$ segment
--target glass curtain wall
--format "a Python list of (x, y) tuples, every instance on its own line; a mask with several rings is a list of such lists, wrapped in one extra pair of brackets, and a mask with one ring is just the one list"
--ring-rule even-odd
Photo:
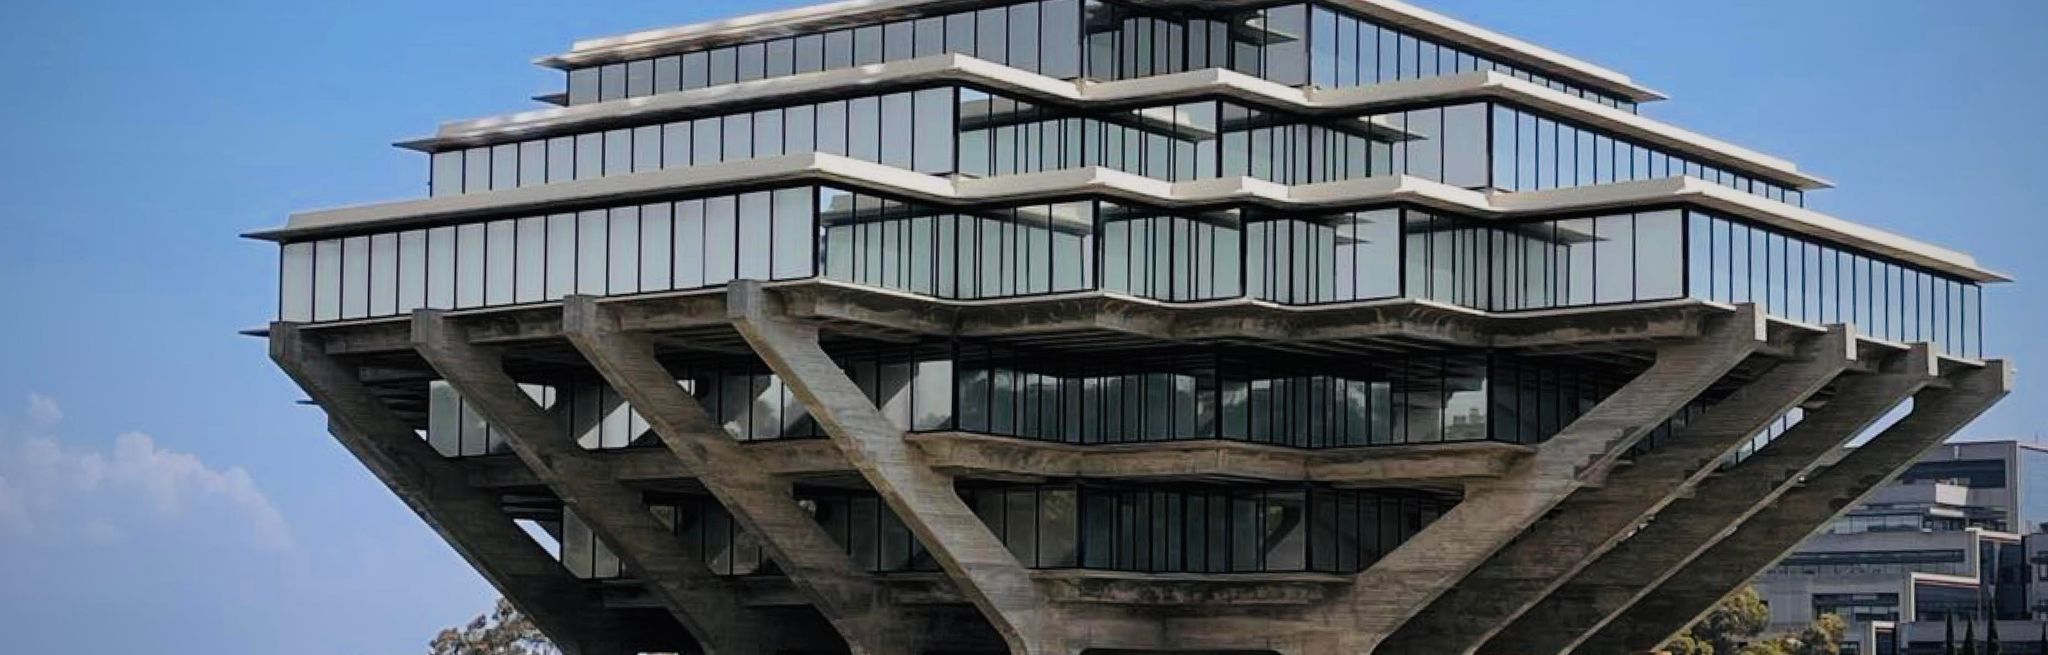
[(1043, 0), (848, 28), (573, 69), (568, 74), (568, 103), (575, 105), (709, 87), (798, 74), (841, 69), (947, 53), (963, 54), (1059, 79), (1078, 78), (1081, 70), (1080, 0)]
[(1237, 11), (1205, 11), (1198, 8), (1158, 8), (1097, 0), (1043, 0), (876, 24), (575, 68), (567, 74), (567, 102), (577, 105), (902, 60), (945, 53), (962, 54), (1059, 79), (1122, 80), (1210, 68), (1229, 69), (1292, 86), (1345, 87), (1492, 70), (1604, 105), (1635, 112), (1634, 102), (1375, 22), (1334, 7), (1300, 3)]
[(443, 151), (433, 154), (430, 181), (433, 196), (444, 196), (811, 152), (829, 153), (933, 175), (957, 174), (980, 178), (1097, 166), (1169, 181), (1245, 176), (1292, 186), (1402, 174), (1469, 189), (1538, 190), (1614, 183), (1688, 175), (1779, 201), (1800, 205), (1804, 196), (1795, 189), (1501, 103), (1477, 102), (1346, 117), (1310, 118), (1215, 100), (1102, 112), (1086, 112), (1023, 101), (969, 87), (940, 87)]
[(578, 180), (814, 152), (839, 155), (940, 176), (955, 172), (956, 120), (956, 88), (939, 87), (630, 127), (525, 140), (519, 142), (437, 152), (432, 157), (430, 192), (435, 197), (536, 186)]
[(1249, 297), (1290, 304), (1334, 303), (1407, 296), (1492, 311), (1517, 311), (1692, 298), (1763, 305), (1772, 315), (1819, 324), (1845, 322), (1884, 339), (1933, 342), (1945, 353), (1977, 357), (1982, 351), (1982, 291), (1976, 284), (1709, 212), (1679, 208), (1526, 221), (1468, 219), (1401, 207), (1325, 213), (1244, 208), (1170, 211), (1089, 200), (979, 209), (942, 208), (828, 187), (801, 187), (283, 244), (281, 253), (280, 316), (283, 320), (320, 322), (404, 315), (417, 307), (452, 309), (526, 304), (560, 299), (569, 294), (618, 295), (714, 287), (735, 279), (784, 280), (823, 277), (944, 298), (998, 298), (1099, 289), (1170, 302)]
[[(758, 362), (701, 363), (672, 370), (679, 374), (677, 383), (696, 398), (702, 409), (739, 441), (759, 441), (825, 437), (822, 429), (779, 378)], [(841, 357), (843, 369), (896, 426), (905, 430), (939, 430), (953, 425), (952, 359), (946, 351), (902, 351)], [(522, 385), (557, 421), (561, 431), (589, 451), (662, 445), (647, 422), (617, 391), (605, 385), (581, 383), (560, 386)], [(444, 457), (467, 457), (511, 452), (503, 437), (444, 382), (434, 381), (429, 386), (429, 425), (425, 437)]]
[(1947, 354), (1982, 356), (1982, 289), (1974, 284), (1768, 228), (1701, 211), (1689, 211), (1688, 261), (1690, 296), (1731, 303), (1755, 302), (1775, 315), (1818, 324), (1851, 323), (1870, 336), (1904, 342), (1928, 341)]
[(1449, 510), (1456, 499), (1399, 490), (1340, 490), (1317, 486), (1255, 487), (1179, 486), (1067, 484), (967, 487), (960, 495), (1020, 560), (1032, 568), (1074, 568), (1162, 573), (1327, 572), (1349, 573), (1363, 570)]

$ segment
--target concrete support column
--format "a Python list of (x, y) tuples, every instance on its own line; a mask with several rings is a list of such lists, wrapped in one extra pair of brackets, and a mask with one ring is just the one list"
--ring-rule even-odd
[(1371, 652), (1395, 630), (1585, 483), (1587, 475), (1605, 470), (1645, 434), (1688, 403), (1759, 348), (1767, 337), (1762, 314), (1747, 304), (1734, 315), (1718, 319), (1701, 338), (1659, 347), (1655, 364), (1543, 444), (1502, 479), (1468, 486), (1464, 499), (1443, 516), (1357, 577), (1350, 591), (1329, 610), (1328, 629), (1339, 630), (1345, 643), (1334, 652)]
[(688, 555), (677, 536), (652, 513), (641, 493), (617, 481), (604, 463), (572, 441), (555, 420), (504, 371), (497, 351), (471, 345), (462, 329), (437, 310), (416, 310), (412, 318), (412, 338), (416, 350), (504, 439), (513, 451), (591, 530), (712, 655), (763, 655), (774, 652), (777, 641), (788, 632), (758, 620), (745, 609), (741, 595), (699, 560)]
[(1633, 465), (1612, 473), (1601, 486), (1581, 488), (1398, 630), (1382, 645), (1389, 653), (1420, 652), (1467, 653), (1473, 651), (1591, 561), (1620, 542), (1669, 503), (1685, 494), (1755, 435), (1831, 382), (1854, 361), (1854, 335), (1847, 327), (1837, 326), (1798, 345), (1798, 359), (1778, 364), (1715, 405), (1655, 449), (1636, 458)]
[(1908, 353), (1897, 355), (1874, 374), (1851, 377), (1838, 384), (1831, 399), (1739, 465), (1701, 483), (1694, 495), (1673, 501), (1651, 523), (1590, 565), (1519, 618), (1479, 651), (1489, 655), (1552, 655), (1570, 650), (1756, 513), (1765, 509), (1816, 467), (1826, 455), (1864, 431), (1935, 378), (1937, 361), (1926, 344), (1918, 344)]
[(463, 470), (437, 453), (359, 379), (355, 370), (329, 356), (317, 342), (291, 323), (272, 323), (269, 329), (270, 356), (329, 416), (329, 429), (333, 436), (564, 652), (573, 655), (618, 655), (626, 650), (618, 640), (624, 631), (614, 615), (604, 609), (600, 595), (572, 576), (557, 560), (530, 537), (505, 513), (496, 494), (468, 486)]
[(1017, 655), (1050, 655), (1064, 652), (1051, 610), (1028, 571), (957, 495), (952, 477), (935, 470), (924, 453), (906, 440), (903, 431), (888, 420), (820, 346), (816, 328), (790, 319), (779, 302), (755, 281), (735, 281), (728, 289), (728, 316), (743, 337), (804, 405), (852, 465), (927, 548), (966, 597), (980, 610)]
[(1573, 652), (1596, 653), (1643, 651), (1653, 649), (1695, 621), (1734, 590), (1772, 565), (1811, 534), (1825, 528), (1830, 522), (1999, 401), (2009, 392), (2012, 372), (2007, 362), (1994, 360), (1979, 368), (1955, 375), (1947, 388), (1929, 387), (1913, 396), (1913, 411), (1837, 462), (1815, 473), (1770, 506), (1754, 514), (1737, 529), (1667, 579), (1576, 648)]
[(832, 623), (853, 653), (877, 655), (916, 653), (925, 626), (912, 609), (899, 606), (867, 571), (857, 569), (845, 551), (793, 497), (791, 482), (766, 470), (702, 406), (658, 360), (647, 335), (620, 331), (617, 318), (590, 296), (571, 296), (564, 303), (564, 329), (570, 340), (651, 426), (667, 447), (725, 507), (742, 528), (755, 536), (796, 586), (808, 593), (821, 614)]

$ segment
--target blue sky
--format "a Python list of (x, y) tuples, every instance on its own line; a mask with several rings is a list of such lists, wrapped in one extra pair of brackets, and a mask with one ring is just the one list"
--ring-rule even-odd
[[(0, 23), (0, 56), (12, 63), (0, 111), (0, 295), (8, 300), (0, 326), (0, 651), (47, 653), (419, 653), (434, 631), (485, 610), (494, 593), (325, 434), (320, 416), (266, 360), (261, 342), (234, 334), (273, 314), (275, 250), (234, 235), (281, 222), (293, 210), (423, 195), (426, 160), (385, 144), (430, 131), (437, 122), (532, 107), (521, 98), (560, 87), (560, 75), (525, 63), (582, 38), (796, 4), (800, 2), (371, 0), (343, 2), (13, 0)], [(2048, 307), (2036, 285), (2048, 279), (2039, 197), (2048, 125), (2038, 71), (2048, 70), (2048, 4), (2023, 0), (1941, 3), (1902, 0), (1647, 2), (1638, 0), (1440, 0), (1429, 7), (1620, 70), (1675, 97), (1645, 114), (1795, 161), (1843, 187), (1809, 195), (1810, 207), (1962, 250), (2024, 281), (1988, 293), (1991, 350), (2028, 364), (2048, 354), (2035, 335)], [(1969, 431), (1971, 438), (2035, 437), (2048, 415), (2048, 399), (2023, 377), (2019, 392)]]

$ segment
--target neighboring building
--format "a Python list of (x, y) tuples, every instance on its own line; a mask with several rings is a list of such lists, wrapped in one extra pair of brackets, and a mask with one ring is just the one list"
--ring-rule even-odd
[(1837, 519), (1828, 530), (1811, 538), (1759, 580), (1758, 589), (1771, 607), (1774, 630), (1797, 630), (1825, 612), (1849, 619), (1856, 652), (1890, 655), (1871, 640), (1880, 628), (1907, 632), (1909, 652), (1938, 652), (1945, 618), (2001, 620), (2002, 636), (2033, 641), (2040, 632), (2040, 623), (2014, 627), (2011, 623), (2048, 619), (2048, 559), (2040, 555), (2048, 546), (2048, 447), (2010, 441), (1951, 443), (1932, 451), (1854, 509)]
[[(566, 91), (541, 97), (560, 106), (452, 124), (403, 145), (430, 155), (431, 197), (299, 214), (255, 236), (281, 245), (280, 312), (266, 333), (274, 359), (329, 416), (331, 433), (568, 652), (1203, 653), (1639, 652), (1654, 647), (1770, 564), (1843, 506), (1963, 426), (2007, 392), (2010, 368), (1984, 356), (1980, 285), (2004, 280), (1967, 256), (1802, 208), (1805, 192), (1827, 184), (1786, 162), (1639, 116), (1637, 105), (1661, 96), (1616, 73), (1393, 0), (1302, 3), (1082, 0), (1024, 2), (868, 0), (587, 41), (541, 63), (566, 70)], [(1828, 455), (1909, 398), (1911, 414), (1838, 462)]]

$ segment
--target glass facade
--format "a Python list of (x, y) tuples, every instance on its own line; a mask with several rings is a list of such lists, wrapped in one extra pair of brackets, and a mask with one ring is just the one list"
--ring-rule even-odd
[(986, 486), (961, 490), (964, 499), (1022, 562), (1036, 568), (1078, 568), (1162, 573), (1319, 572), (1349, 573), (1365, 569), (1450, 509), (1456, 499), (1399, 490), (1340, 490), (1316, 486), (1254, 487), (1073, 485)]
[[(970, 486), (958, 490), (963, 500), (1026, 567), (1036, 569), (1086, 569), (1161, 573), (1354, 572), (1364, 570), (1456, 505), (1456, 497), (1398, 489), (1356, 490), (1307, 485), (1264, 487), (1181, 485), (1129, 485), (1063, 482), (1038, 485)], [(799, 501), (861, 569), (878, 573), (939, 571), (937, 562), (886, 504), (871, 492), (800, 489)], [(754, 536), (741, 529), (719, 502), (704, 496), (649, 497), (656, 516), (672, 528), (687, 552), (724, 577), (775, 573), (777, 569)], [(563, 562), (584, 578), (619, 577), (617, 560), (571, 512), (565, 512)]]
[(1690, 230), (1688, 263), (1692, 297), (1729, 302), (1755, 302), (1777, 316), (1814, 323), (1850, 323), (1865, 334), (1897, 341), (1928, 341), (1947, 353), (1975, 356), (1983, 353), (1983, 290), (1977, 285), (1794, 235), (1694, 210), (1686, 228)]
[(1864, 623), (1872, 621), (1895, 621), (1899, 619), (1900, 609), (1899, 593), (1840, 593), (1836, 594), (1814, 594), (1812, 598), (1813, 616), (1833, 614), (1851, 622)]
[(1242, 10), (1211, 11), (1192, 7), (1163, 8), (1098, 0), (1045, 0), (928, 16), (576, 68), (568, 71), (568, 103), (577, 105), (901, 60), (945, 53), (962, 54), (1059, 79), (1120, 80), (1211, 68), (1229, 69), (1290, 86), (1348, 87), (1482, 71), (1495, 71), (1610, 107), (1635, 112), (1632, 101), (1396, 28), (1321, 3), (1298, 3)]
[(1601, 131), (1550, 118), (1500, 102), (1475, 102), (1360, 115), (1313, 118), (1210, 100), (1101, 112), (1083, 112), (1024, 101), (970, 87), (947, 86), (540, 138), (436, 152), (430, 169), (432, 195), (445, 196), (809, 152), (836, 154), (928, 174), (988, 177), (1097, 166), (1169, 181), (1245, 176), (1292, 186), (1402, 174), (1471, 189), (1536, 190), (1604, 184), (1688, 175), (1794, 205), (1804, 202), (1801, 191)]
[[(1636, 370), (1597, 371), (1584, 366), (1481, 351), (1334, 361), (1239, 348), (1211, 347), (1129, 355), (1108, 360), (1066, 358), (984, 344), (961, 342), (885, 349), (840, 357), (844, 370), (895, 426), (910, 432), (957, 431), (1081, 445), (1198, 440), (1223, 440), (1312, 449), (1492, 440), (1507, 443), (1538, 444), (1564, 428), (1632, 377)], [(756, 360), (733, 359), (674, 368), (679, 382), (736, 440), (749, 441), (824, 437), (822, 429), (778, 377)], [(644, 419), (613, 390), (598, 384), (527, 385), (527, 389), (584, 448), (597, 450), (660, 445)], [(444, 383), (430, 383), (428, 440), (446, 457), (466, 457), (509, 452), (500, 436)], [(1653, 449), (1700, 410), (1695, 406), (1651, 431), (1641, 447)]]
[(1250, 207), (1171, 211), (1092, 200), (972, 209), (932, 206), (830, 187), (796, 187), (284, 244), (282, 248), (280, 318), (319, 322), (403, 315), (414, 309), (504, 306), (557, 300), (569, 294), (618, 295), (714, 287), (735, 279), (784, 280), (820, 277), (944, 298), (996, 298), (1100, 289), (1168, 302), (1247, 297), (1299, 305), (1409, 297), (1504, 312), (1691, 298), (1760, 305), (1774, 316), (1815, 323), (1845, 322), (1882, 339), (1931, 342), (1946, 354), (1981, 355), (1981, 289), (1975, 284), (1708, 212), (1681, 208), (1539, 220), (1475, 220), (1401, 207), (1325, 212), (1281, 211)]

